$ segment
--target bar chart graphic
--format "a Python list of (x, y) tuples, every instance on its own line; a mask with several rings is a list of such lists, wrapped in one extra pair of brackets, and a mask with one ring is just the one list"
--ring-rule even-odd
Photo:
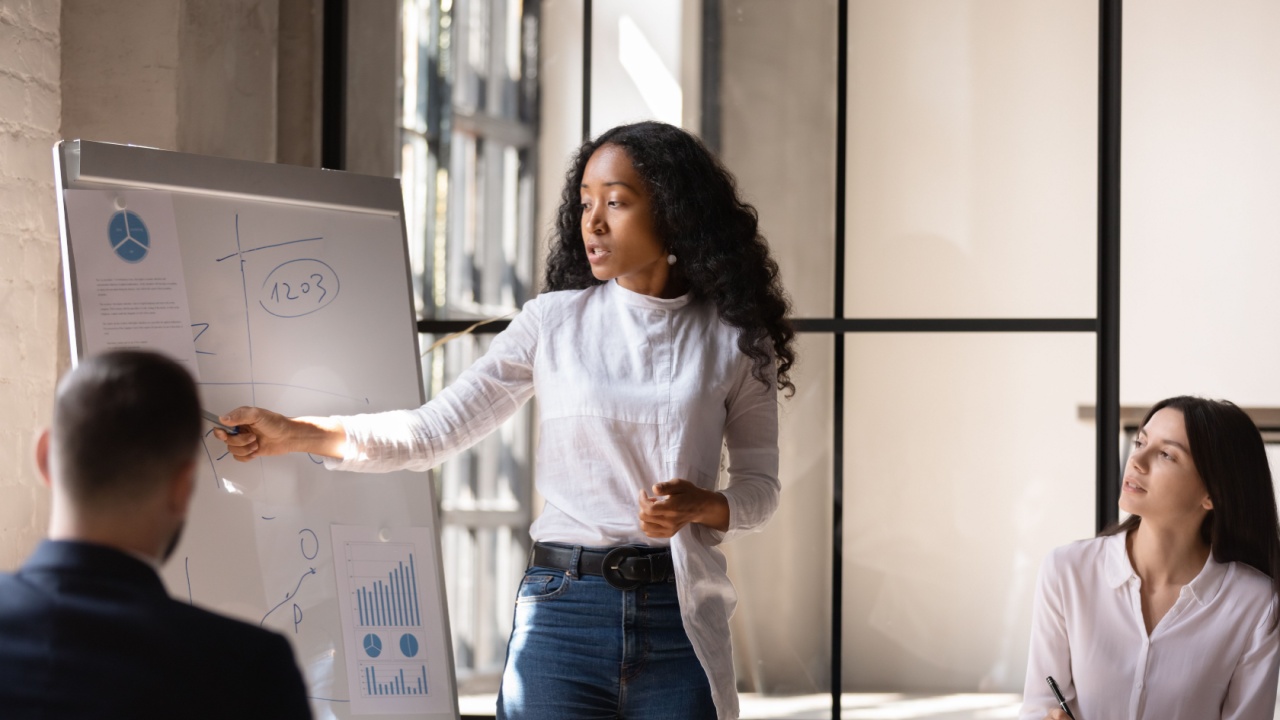
[(433, 529), (330, 525), (343, 632), (343, 643), (351, 712), (355, 715), (398, 714), (428, 715), (435, 720), (455, 717), (445, 616), (439, 584), (435, 538)]
[(354, 543), (347, 543), (348, 572), (353, 586), (353, 602), (359, 627), (420, 627), (422, 623), (418, 592), (417, 572), (418, 568), (413, 545), (396, 543)]
[(361, 694), (368, 697), (428, 695), (426, 666), (420, 663), (381, 663), (379, 664), (362, 664), (359, 670), (361, 678)]

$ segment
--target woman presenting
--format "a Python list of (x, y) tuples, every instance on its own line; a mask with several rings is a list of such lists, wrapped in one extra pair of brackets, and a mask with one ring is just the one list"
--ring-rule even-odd
[(1096, 538), (1054, 549), (1042, 565), (1033, 618), (1022, 720), (1067, 720), (1045, 679), (1053, 676), (1075, 720), (1271, 720), (1275, 711), (1280, 643), (1277, 633), (1277, 582), (1280, 578), (1280, 540), (1272, 479), (1260, 434), (1247, 415), (1232, 403), (1177, 396), (1154, 405), (1136, 437), (1123, 477), (1120, 507), (1132, 517)]
[[(786, 299), (752, 207), (739, 200), (732, 177), (696, 138), (673, 126), (649, 122), (615, 128), (579, 148), (566, 179), (547, 265), (545, 292), (529, 302), (483, 357), (436, 397), (419, 409), (349, 417), (289, 418), (258, 408), (239, 408), (221, 419), (243, 429), (238, 435), (217, 434), (240, 460), (295, 451), (324, 455), (329, 468), (372, 472), (433, 467), (484, 438), (536, 393), (540, 419), (535, 483), (547, 506), (529, 530), (535, 543), (517, 602), (498, 706), (499, 718), (735, 718), (738, 712), (728, 625), (736, 600), (718, 544), (733, 535), (760, 529), (779, 503), (777, 390), (795, 391), (788, 374), (795, 357)], [(728, 485), (717, 492), (722, 446), (728, 450)]]

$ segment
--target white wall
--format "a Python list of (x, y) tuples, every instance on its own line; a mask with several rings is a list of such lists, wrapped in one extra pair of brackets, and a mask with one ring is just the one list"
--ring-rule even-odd
[[(1021, 691), (1032, 600), (1039, 561), (1052, 546), (1093, 534), (1094, 517), (1094, 427), (1075, 418), (1078, 405), (1094, 403), (1095, 342), (1091, 333), (856, 335), (849, 340), (847, 366), (844, 687), (862, 691)], [(1025, 3), (1018, 0), (900, 0), (852, 3), (850, 14), (847, 313), (855, 317), (1093, 317), (1096, 293), (1097, 7), (1071, 0)]]
[(1122, 172), (1121, 397), (1125, 404), (1148, 405), (1167, 396), (1189, 393), (1225, 398), (1242, 405), (1280, 406), (1280, 228), (1280, 215), (1273, 210), (1280, 193), (1280, 54), (1280, 4), (1267, 0), (1237, 0), (1226, 4), (1203, 0), (1131, 0), (1125, 3)]
[[(59, 0), (0, 0), (0, 461), (6, 469), (0, 476), (0, 569), (16, 568), (46, 531), (49, 498), (34, 469), (34, 429), (47, 424), (59, 365), (60, 339), (64, 334), (60, 318), (58, 233), (53, 187), (52, 145), (58, 137), (61, 110)], [(61, 351), (65, 355), (67, 342), (62, 340)]]
[(865, 317), (1093, 317), (1095, 307), (1097, 42), (1096, 6), (1069, 0), (1044, 2), (904, 0), (854, 3), (850, 12), (849, 191), (848, 313)]
[[(836, 99), (836, 2), (828, 0), (791, 4), (767, 0), (731, 0), (722, 5), (721, 158), (738, 180), (740, 192), (759, 212), (760, 228), (781, 268), (783, 283), (794, 301), (793, 314), (803, 317), (831, 315), (834, 295), (834, 274)], [(764, 531), (725, 546), (740, 600), (732, 627), (740, 683), (745, 689), (773, 693), (820, 693), (829, 689), (830, 660), (833, 341), (830, 336), (804, 335), (797, 342), (799, 360), (793, 374), (797, 395), (781, 403), (780, 474), (784, 489), (778, 514)]]

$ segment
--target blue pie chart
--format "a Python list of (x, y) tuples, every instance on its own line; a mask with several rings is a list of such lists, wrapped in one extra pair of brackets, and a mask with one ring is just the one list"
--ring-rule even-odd
[(378, 657), (382, 651), (382, 643), (378, 635), (372, 633), (364, 635), (363, 642), (363, 646), (365, 651), (369, 657), (374, 658)]
[(411, 634), (403, 634), (400, 640), (400, 648), (404, 656), (408, 658), (414, 657), (418, 653), (419, 645), (417, 638)]
[(144, 259), (149, 251), (150, 240), (148, 231), (142, 220), (136, 213), (127, 210), (123, 210), (113, 214), (108, 227), (108, 236), (112, 250), (120, 259), (130, 263), (137, 263)]

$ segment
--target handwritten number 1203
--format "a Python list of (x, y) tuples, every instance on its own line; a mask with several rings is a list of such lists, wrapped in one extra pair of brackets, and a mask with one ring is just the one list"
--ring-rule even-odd
[[(276, 282), (273, 287), (271, 298), (279, 303), (281, 299), (280, 289), (282, 285), (284, 289), (284, 298), (288, 300), (297, 300), (303, 296), (292, 294), (293, 290), (290, 284), (286, 282)], [(327, 289), (323, 288), (323, 276), (319, 274), (311, 274), (309, 279), (314, 279), (314, 289), (319, 289), (321, 293), (316, 299), (316, 303), (321, 302), (328, 293)], [(313, 288), (311, 283), (307, 282), (303, 282), (298, 289), (304, 295), (309, 294)]]
[(341, 284), (337, 274), (331, 266), (320, 260), (312, 258), (300, 258), (280, 264), (268, 274), (260, 289), (259, 304), (269, 314), (284, 318), (300, 317), (317, 311), (333, 303), (340, 294)]

